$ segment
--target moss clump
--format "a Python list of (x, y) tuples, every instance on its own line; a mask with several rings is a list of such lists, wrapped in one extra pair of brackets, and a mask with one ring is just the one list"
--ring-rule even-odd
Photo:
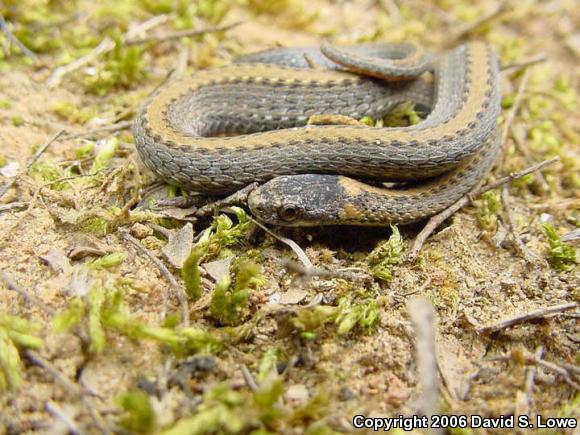
[(401, 260), (401, 256), (404, 246), (402, 238), (398, 229), (396, 226), (391, 225), (392, 233), (388, 240), (381, 243), (367, 256), (367, 262), (371, 269), (373, 276), (379, 280), (388, 281), (392, 280), (391, 266), (398, 264)]
[(148, 395), (143, 390), (133, 390), (121, 395), (118, 399), (118, 404), (124, 411), (119, 420), (119, 424), (122, 428), (131, 433), (137, 433), (142, 434), (151, 433), (155, 430), (156, 422), (155, 413)]
[(351, 300), (347, 298), (342, 298), (339, 303), (339, 312), (335, 320), (338, 327), (337, 330), (338, 334), (345, 334), (350, 332), (357, 326), (365, 331), (371, 330), (377, 323), (379, 319), (379, 308), (376, 300), (371, 300), (357, 304), (352, 304)]
[(480, 197), (479, 206), (477, 214), (478, 225), (485, 231), (493, 234), (497, 230), (498, 220), (498, 214), (501, 209), (501, 202), (499, 194), (493, 191), (489, 191), (483, 193)]
[(144, 68), (145, 63), (143, 57), (144, 52), (143, 48), (135, 46), (126, 46), (122, 44), (120, 37), (116, 37), (115, 48), (106, 57), (104, 66), (97, 71), (95, 75), (87, 77), (84, 82), (86, 89), (90, 92), (100, 96), (104, 96), (112, 90), (120, 87), (127, 88), (139, 83), (146, 78), (146, 72)]
[(177, 421), (172, 427), (162, 432), (163, 435), (169, 435), (219, 433), (245, 433), (253, 429), (253, 433), (260, 433), (264, 434), (276, 431), (282, 413), (278, 406), (278, 402), (283, 392), (283, 384), (279, 381), (275, 381), (260, 387), (256, 392), (248, 393), (233, 391), (225, 384), (220, 384), (207, 392), (204, 396), (201, 404), (197, 407), (194, 415)]
[(192, 300), (196, 300), (200, 297), (202, 292), (200, 282), (200, 277), (199, 264), (203, 253), (203, 249), (197, 248), (193, 249), (191, 253), (184, 263), (181, 272), (187, 295)]
[(58, 180), (71, 176), (71, 174), (68, 170), (64, 170), (56, 164), (51, 162), (36, 162), (31, 167), (29, 173), (36, 181), (49, 185), (48, 187), (53, 190), (61, 191), (70, 187), (66, 182), (58, 182)]
[(0, 392), (10, 389), (18, 388), (22, 382), (22, 374), (23, 368), (20, 356), (19, 351), (23, 349), (39, 349), (42, 345), (42, 340), (35, 335), (41, 330), (41, 325), (22, 318), (5, 314), (0, 314)]
[(81, 108), (77, 106), (72, 103), (65, 101), (58, 101), (51, 104), (50, 110), (62, 119), (72, 123), (84, 124), (93, 118), (95, 115), (94, 109), (89, 107), (85, 107)]
[(250, 293), (255, 290), (264, 282), (258, 265), (249, 261), (243, 261), (238, 264), (233, 286), (229, 277), (217, 284), (213, 292), (210, 307), (210, 313), (221, 325), (236, 325), (240, 323), (247, 313), (248, 301)]
[(230, 207), (237, 217), (238, 223), (234, 224), (232, 220), (228, 215), (224, 214), (215, 217), (211, 227), (205, 230), (198, 243), (197, 246), (205, 250), (207, 257), (213, 257), (220, 256), (224, 257), (230, 254), (225, 248), (237, 243), (245, 236), (250, 227), (251, 223), (245, 211), (239, 207)]
[(560, 236), (552, 224), (548, 223), (543, 223), (542, 228), (544, 233), (547, 238), (548, 244), (547, 257), (550, 264), (554, 269), (560, 272), (570, 271), (577, 264), (576, 251), (574, 248), (561, 241)]

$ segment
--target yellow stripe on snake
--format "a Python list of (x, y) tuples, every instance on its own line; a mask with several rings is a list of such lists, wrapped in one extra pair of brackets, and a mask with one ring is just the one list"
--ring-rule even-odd
[[(169, 84), (156, 92), (145, 104), (135, 122), (133, 130), (137, 149), (145, 164), (164, 180), (198, 192), (210, 194), (229, 194), (255, 181), (261, 184), (248, 195), (248, 207), (259, 220), (278, 225), (381, 225), (410, 223), (435, 214), (446, 208), (475, 187), (491, 168), (499, 147), (497, 120), (500, 110), (499, 76), (497, 59), (489, 47), (480, 43), (470, 43), (437, 55), (422, 52), (409, 44), (366, 44), (339, 48), (325, 45), (320, 48), (278, 49), (246, 56), (229, 66), (198, 71), (193, 76)], [(382, 128), (359, 125), (309, 125), (308, 120), (314, 116), (332, 114), (359, 119), (363, 117), (382, 118), (399, 103), (408, 101), (429, 113), (423, 121), (408, 127)], [(388, 189), (383, 182), (399, 182)]]

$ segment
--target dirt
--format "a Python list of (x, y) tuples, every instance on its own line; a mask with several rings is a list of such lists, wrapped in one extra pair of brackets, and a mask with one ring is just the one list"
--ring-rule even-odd
[[(545, 53), (546, 60), (530, 67), (530, 79), (505, 147), (503, 162), (487, 178), (488, 182), (558, 154), (560, 161), (544, 170), (545, 193), (536, 175), (509, 184), (510, 209), (486, 214), (481, 199), (459, 211), (429, 238), (416, 261), (393, 264), (389, 281), (372, 278), (366, 259), (371, 250), (391, 236), (391, 229), (341, 228), (273, 229), (298, 243), (315, 266), (333, 271), (351, 270), (351, 278), (294, 276), (285, 269), (283, 259), (297, 259), (287, 246), (256, 228), (218, 255), (251, 258), (260, 265), (265, 283), (252, 292), (238, 327), (246, 325), (250, 332), (218, 351), (176, 355), (159, 343), (106, 328), (105, 348), (98, 353), (90, 350), (86, 319), (75, 328), (56, 332), (53, 319), (82, 294), (73, 278), (87, 268), (87, 262), (113, 252), (127, 255), (118, 265), (94, 273), (105, 289), (130, 281), (122, 295), (130, 317), (148, 325), (163, 325), (164, 295), (169, 294), (168, 313), (180, 313), (180, 304), (165, 274), (121, 235), (128, 229), (153, 256), (161, 260), (182, 287), (182, 277), (161, 252), (167, 240), (147, 225), (153, 222), (173, 229), (182, 227), (186, 219), (170, 219), (158, 212), (137, 208), (136, 193), (145, 195), (152, 177), (138, 160), (129, 130), (54, 141), (38, 160), (69, 168), (62, 190), (26, 170), (0, 200), (1, 207), (22, 203), (20, 207), (0, 209), (0, 269), (28, 296), (28, 300), (0, 281), (0, 312), (38, 322), (43, 346), (33, 351), (47, 363), (43, 368), (20, 346), (23, 383), (0, 393), (0, 433), (65, 433), (67, 429), (78, 433), (123, 432), (122, 411), (118, 398), (129, 391), (145, 391), (156, 418), (143, 432), (161, 432), (182, 418), (198, 415), (212, 406), (206, 394), (222, 382), (248, 402), (253, 393), (241, 367), (258, 379), (265, 352), (277, 351), (276, 365), (257, 388), (267, 388), (273, 379), (282, 383), (283, 395), (271, 406), (282, 413), (271, 419), (253, 416), (260, 405), (227, 405), (233, 414), (248, 409), (242, 432), (260, 429), (284, 433), (351, 432), (353, 415), (379, 416), (418, 415), (424, 393), (418, 361), (426, 356), (416, 351), (416, 333), (405, 302), (414, 297), (424, 297), (433, 305), (439, 392), (438, 414), (497, 416), (519, 415), (579, 418), (578, 331), (576, 307), (487, 333), (480, 329), (508, 318), (579, 300), (578, 265), (559, 272), (548, 262), (548, 242), (540, 224), (550, 221), (561, 235), (578, 228), (579, 205), (578, 48), (580, 10), (574, 1), (558, 0), (549, 2), (511, 2), (506, 11), (466, 33), (464, 40), (486, 40), (496, 48), (505, 66)], [(338, 42), (411, 40), (437, 50), (454, 44), (455, 33), (499, 7), (500, 2), (481, 0), (465, 6), (446, 1), (319, 1), (304, 3), (279, 1), (273, 13), (258, 12), (261, 1), (231, 2), (222, 24), (240, 20), (244, 23), (226, 32), (144, 45), (142, 58), (147, 77), (125, 87), (116, 85), (101, 96), (89, 93), (85, 80), (106, 64), (103, 56), (65, 78), (55, 89), (46, 84), (68, 48), (74, 59), (90, 50), (74, 50), (66, 26), (84, 26), (97, 44), (111, 28), (126, 32), (125, 23), (137, 24), (151, 18), (152, 13), (99, 15), (100, 8), (122, 8), (132, 2), (77, 2), (60, 10), (56, 2), (29, 2), (51, 10), (47, 25), (69, 17), (73, 24), (58, 25), (48, 34), (64, 40), (64, 47), (41, 52), (33, 66), (16, 50), (1, 57), (0, 103), (0, 158), (23, 169), (32, 153), (61, 129), (81, 133), (131, 117), (147, 94), (163, 82), (174, 67), (180, 47), (190, 53), (186, 75), (203, 66), (229, 63), (236, 55), (277, 46), (316, 45), (326, 37)], [(369, 329), (359, 325), (342, 335), (333, 320), (305, 335), (294, 319), (311, 304), (336, 308), (345, 297), (353, 305), (376, 303), (379, 317)], [(121, 143), (104, 171), (83, 184), (77, 181), (90, 173), (93, 157), (79, 160), (74, 151), (86, 143), (101, 145), (115, 136)], [(216, 334), (225, 330), (212, 315), (207, 302), (215, 284), (209, 276), (201, 280), (206, 293), (199, 302), (189, 301), (191, 325)], [(31, 26), (44, 36), (37, 17), (28, 23), (17, 6), (8, 5), (3, 14), (14, 29)], [(85, 124), (55, 113), (55, 105), (63, 102), (72, 104), (76, 115), (86, 108), (94, 113)], [(514, 96), (522, 78), (522, 69), (503, 74), (503, 99)], [(406, 253), (424, 223), (400, 228)], [(515, 218), (515, 234), (535, 260), (524, 259), (509, 229), (508, 212)], [(61, 270), (41, 259), (54, 250), (66, 266)], [(191, 25), (201, 29), (216, 25), (210, 19), (194, 15)], [(191, 370), (204, 356), (213, 362), (210, 370)], [(211, 433), (230, 430), (225, 421), (204, 428)], [(194, 223), (196, 236), (212, 223), (208, 218)], [(184, 382), (174, 381), (184, 366), (191, 369)], [(170, 21), (149, 33), (173, 31)], [(70, 259), (71, 247), (88, 254)], [(474, 429), (472, 433), (497, 433), (496, 429)], [(492, 221), (491, 226), (482, 225), (482, 215)], [(536, 353), (547, 364), (529, 359)], [(527, 434), (531, 429), (505, 429)], [(576, 433), (572, 429), (545, 433)], [(76, 396), (70, 386), (85, 391)], [(107, 228), (91, 225), (96, 219)], [(502, 123), (511, 109), (504, 109)]]

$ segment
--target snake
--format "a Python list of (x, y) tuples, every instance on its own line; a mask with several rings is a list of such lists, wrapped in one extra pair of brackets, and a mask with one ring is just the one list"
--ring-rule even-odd
[[(499, 150), (500, 135), (497, 124), (501, 98), (498, 60), (490, 46), (479, 42), (469, 42), (440, 53), (430, 53), (408, 43), (367, 44), (273, 49), (240, 57), (232, 64), (197, 71), (191, 76), (171, 82), (154, 92), (143, 105), (133, 124), (133, 133), (137, 150), (145, 165), (165, 181), (206, 195), (228, 195), (252, 183), (259, 185), (247, 195), (247, 205), (253, 215), (263, 223), (286, 226), (351, 225), (382, 226), (417, 222), (445, 209), (476, 187), (491, 168)], [(312, 125), (309, 120), (319, 115), (380, 119), (403, 102), (412, 102), (426, 117), (416, 124), (402, 127), (378, 127), (346, 122)]]

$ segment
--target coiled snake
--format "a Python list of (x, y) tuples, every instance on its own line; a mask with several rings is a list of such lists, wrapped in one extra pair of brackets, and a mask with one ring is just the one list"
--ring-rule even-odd
[[(383, 225), (414, 222), (443, 210), (476, 186), (490, 169), (499, 148), (497, 120), (500, 110), (500, 97), (498, 63), (490, 47), (480, 43), (468, 43), (438, 55), (424, 53), (408, 44), (369, 44), (340, 48), (324, 45), (320, 48), (278, 49), (249, 55), (228, 66), (196, 72), (193, 76), (172, 83), (156, 92), (145, 104), (135, 122), (133, 130), (137, 149), (144, 163), (163, 179), (196, 191), (211, 194), (228, 194), (256, 181), (262, 184), (248, 195), (248, 207), (257, 218), (268, 223), (283, 225)], [(381, 118), (396, 105), (409, 100), (429, 112), (423, 121), (408, 127), (382, 128), (359, 125), (307, 125), (314, 115), (334, 114), (358, 119), (364, 117)], [(385, 188), (384, 181), (399, 182), (395, 187)]]

